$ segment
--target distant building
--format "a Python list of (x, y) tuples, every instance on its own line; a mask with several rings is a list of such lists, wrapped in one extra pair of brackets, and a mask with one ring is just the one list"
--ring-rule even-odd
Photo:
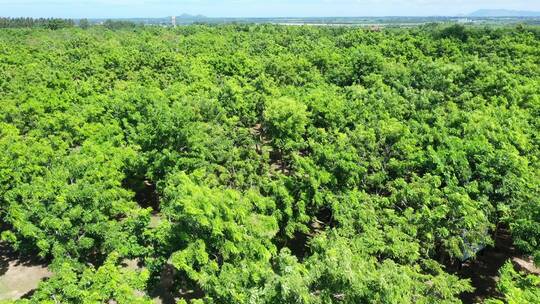
[(171, 19), (171, 21), (172, 27), (176, 27), (176, 16), (172, 16)]

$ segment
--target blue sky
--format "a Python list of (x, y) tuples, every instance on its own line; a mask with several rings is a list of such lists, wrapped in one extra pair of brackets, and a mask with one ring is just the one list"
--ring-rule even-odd
[(249, 17), (326, 16), (397, 16), (455, 15), (469, 13), (478, 9), (500, 9), (531, 10), (540, 11), (540, 0), (78, 0), (0, 0), (0, 16), (63, 17), (69, 18), (92, 17), (96, 18), (131, 17), (161, 17), (185, 13), (194, 14), (201, 14), (213, 17)]

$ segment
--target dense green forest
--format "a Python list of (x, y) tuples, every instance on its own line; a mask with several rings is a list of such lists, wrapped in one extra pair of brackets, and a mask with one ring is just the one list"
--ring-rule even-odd
[[(416, 28), (375, 31), (343, 27), (294, 27), (267, 25), (195, 25), (175, 28), (147, 27), (118, 27), (2, 29), (0, 33), (0, 222), (2, 241), (21, 254), (37, 255), (47, 261), (53, 273), (32, 295), (16, 303), (148, 303), (166, 267), (175, 270), (170, 289), (184, 303), (461, 303), (460, 295), (473, 289), (470, 281), (454, 272), (464, 260), (473, 259), (480, 248), (492, 248), (496, 231), (508, 231), (517, 250), (540, 261), (540, 29), (535, 27), (481, 28), (431, 25)], [(500, 269), (499, 294), (486, 303), (540, 303), (540, 278), (515, 269), (510, 261)], [(128, 261), (139, 263), (137, 267), (126, 267)]]

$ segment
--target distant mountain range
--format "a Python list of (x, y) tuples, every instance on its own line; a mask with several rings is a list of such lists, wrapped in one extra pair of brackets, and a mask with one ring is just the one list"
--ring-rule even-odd
[[(231, 17), (210, 17), (202, 15), (180, 14), (175, 16), (175, 25), (186, 25), (198, 23), (218, 24), (241, 23), (266, 24), (287, 24), (300, 25), (304, 24), (319, 25), (372, 25), (407, 26), (441, 22), (451, 22), (464, 21), (470, 18), (476, 22), (504, 24), (511, 24), (524, 22), (534, 24), (540, 24), (540, 12), (526, 11), (502, 10), (479, 10), (470, 14), (454, 16), (436, 16), (414, 17), (410, 16), (370, 17), (268, 17), (243, 17), (239, 18)], [(128, 21), (139, 24), (169, 26), (172, 24), (172, 16), (167, 17), (129, 18), (114, 18), (111, 20)], [(93, 24), (102, 24), (110, 18), (92, 18), (88, 20)]]
[(478, 10), (468, 15), (470, 17), (540, 17), (540, 12), (530, 11), (504, 10), (506, 9), (481, 9), (483, 10)]

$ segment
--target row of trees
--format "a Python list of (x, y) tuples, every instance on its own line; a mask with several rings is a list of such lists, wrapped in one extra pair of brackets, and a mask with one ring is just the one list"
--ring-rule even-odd
[[(18, 250), (50, 258), (54, 277), (42, 283), (29, 303), (56, 302), (72, 303), (91, 302), (145, 303), (167, 266), (176, 269), (170, 287), (184, 302), (201, 303), (460, 303), (459, 294), (472, 290), (470, 282), (449, 273), (448, 266), (475, 256), (475, 248), (493, 245), (493, 234), (500, 226), (509, 229), (519, 250), (540, 260), (540, 121), (540, 37), (536, 28), (445, 28), (431, 27), (375, 32), (352, 28), (251, 25), (207, 26), (198, 25), (176, 28), (142, 27), (135, 30), (65, 29), (58, 31), (0, 30), (0, 140), (0, 217), (3, 240)], [(506, 266), (501, 290), (511, 297), (533, 301), (538, 295), (538, 282), (522, 277)], [(138, 261), (137, 270), (123, 267), (125, 259)]]
[(55, 30), (58, 29), (71, 27), (75, 26), (75, 22), (71, 19), (49, 18), (12, 18), (0, 17), (0, 28), (43, 28)]
[[(86, 29), (92, 26), (95, 22), (93, 23), (87, 19), (81, 19), (76, 21), (71, 19), (47, 18), (10, 18), (0, 17), (0, 28), (41, 28), (55, 30), (77, 26), (83, 29)], [(108, 29), (113, 30), (132, 28), (132, 29), (141, 26), (135, 22), (120, 20), (111, 20), (109, 19), (100, 24)]]

